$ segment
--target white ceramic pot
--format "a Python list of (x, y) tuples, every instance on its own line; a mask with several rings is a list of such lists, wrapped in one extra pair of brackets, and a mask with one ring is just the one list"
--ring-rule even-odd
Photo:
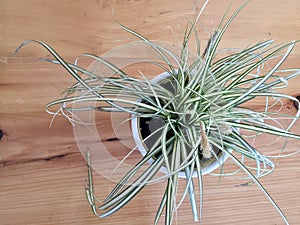
[[(148, 150), (143, 141), (140, 133), (139, 120), (138, 118), (133, 115), (132, 116), (131, 124), (133, 137), (135, 141), (136, 145), (142, 156), (145, 156)], [(215, 170), (223, 164), (229, 156), (224, 152), (223, 152), (218, 155), (219, 159), (215, 159), (215, 157), (212, 157), (209, 161), (208, 165), (203, 167), (201, 173), (202, 171), (202, 175), (208, 174)], [(161, 74), (160, 74), (151, 80), (152, 82), (156, 82), (158, 83), (170, 77), (169, 73), (165, 72)], [(168, 171), (166, 167), (163, 167), (159, 170), (165, 174), (168, 174)], [(186, 176), (185, 172), (181, 171), (179, 173), (179, 177), (182, 178), (186, 178)], [(194, 170), (193, 177), (197, 177), (197, 172), (195, 171)], [(154, 159), (150, 159), (149, 162), (150, 164), (153, 163)], [(228, 150), (231, 151), (233, 150)]]

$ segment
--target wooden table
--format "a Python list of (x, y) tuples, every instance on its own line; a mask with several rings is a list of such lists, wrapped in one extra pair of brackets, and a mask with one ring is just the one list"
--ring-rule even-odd
[[(0, 0), (0, 128), (3, 133), (0, 143), (0, 225), (17, 224), (136, 224), (148, 225), (152, 223), (156, 207), (158, 206), (163, 184), (149, 186), (121, 211), (109, 218), (101, 220), (93, 216), (85, 197), (83, 180), (86, 175), (86, 163), (76, 145), (71, 124), (64, 117), (56, 117), (50, 129), (49, 127), (52, 116), (45, 112), (45, 105), (50, 101), (58, 98), (60, 93), (74, 81), (61, 67), (36, 59), (50, 55), (44, 49), (34, 44), (26, 46), (17, 56), (13, 54), (18, 45), (27, 39), (36, 39), (49, 43), (67, 60), (72, 61), (79, 53), (87, 52), (100, 55), (113, 48), (136, 39), (121, 29), (116, 20), (154, 40), (177, 42), (176, 32), (182, 28), (184, 23), (183, 17), (190, 13), (195, 1), (131, 0), (115, 0), (111, 1), (99, 0), (88, 1), (56, 0), (51, 1), (37, 0)], [(266, 225), (283, 224), (280, 217), (256, 186), (235, 186), (242, 182), (223, 179), (219, 183), (218, 178), (206, 176), (204, 180), (205, 192), (203, 225), (261, 224)], [(279, 43), (300, 38), (300, 0), (253, 0), (231, 25), (220, 47), (243, 48), (250, 44), (267, 39), (275, 39)], [(277, 170), (271, 175), (261, 180), (288, 218), (291, 224), (299, 224), (300, 216), (300, 154), (288, 158), (276, 160)], [(208, 40), (210, 30), (216, 27), (230, 1), (212, 0), (201, 18), (202, 27), (200, 35), (204, 42)], [(178, 224), (192, 224), (192, 219), (189, 202), (185, 201), (178, 212)], [(97, 174), (95, 180), (96, 192), (101, 196), (114, 184)], [(297, 47), (286, 65), (299, 67), (300, 57), (300, 48)], [(300, 79), (296, 78), (286, 92), (295, 96), (299, 95)], [(291, 141), (287, 150), (298, 150), (299, 142)], [(114, 137), (109, 129), (104, 135), (106, 139)], [(236, 8), (243, 1), (233, 1), (232, 9)], [(285, 104), (286, 110), (293, 110), (292, 104)], [(294, 131), (300, 133), (300, 126), (298, 122)], [(260, 143), (261, 148), (266, 150), (267, 139), (265, 143)], [(109, 125), (109, 119), (103, 116), (104, 124)], [(112, 141), (112, 146), (118, 145)]]

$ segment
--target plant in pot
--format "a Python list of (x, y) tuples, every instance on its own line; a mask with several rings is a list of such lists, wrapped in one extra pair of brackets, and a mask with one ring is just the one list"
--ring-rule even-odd
[[(84, 57), (93, 59), (99, 67), (96, 74), (94, 69), (86, 69), (78, 66), (77, 61), (73, 64), (67, 62), (47, 44), (36, 40), (24, 42), (17, 50), (30, 42), (36, 42), (44, 47), (53, 55), (55, 59), (46, 59), (51, 62), (62, 65), (77, 82), (65, 91), (65, 96), (48, 104), (46, 109), (51, 113), (57, 114), (60, 112), (72, 121), (76, 120), (76, 112), (91, 111), (117, 113), (123, 112), (130, 115), (126, 121), (130, 121), (136, 145), (130, 153), (139, 148), (143, 156), (119, 181), (108, 196), (97, 206), (97, 199), (94, 195), (90, 151), (86, 151), (88, 166), (88, 180), (86, 190), (87, 199), (95, 215), (102, 218), (113, 214), (124, 206), (148, 184), (164, 179), (166, 180), (166, 186), (153, 223), (158, 224), (161, 216), (165, 210), (165, 224), (171, 224), (178, 205), (178, 184), (185, 181), (185, 189), (182, 199), (189, 194), (195, 222), (202, 219), (202, 176), (213, 171), (229, 158), (258, 186), (274, 206), (287, 225), (288, 221), (281, 210), (258, 180), (274, 171), (273, 158), (261, 153), (251, 145), (243, 133), (250, 132), (253, 137), (265, 134), (286, 138), (300, 139), (300, 136), (289, 131), (300, 116), (299, 109), (294, 117), (278, 111), (278, 104), (289, 99), (299, 104), (298, 99), (277, 90), (287, 86), (289, 80), (299, 75), (300, 70), (294, 68), (282, 69), (281, 67), (293, 49), (297, 41), (274, 46), (272, 40), (263, 41), (241, 50), (231, 49), (219, 49), (219, 44), (227, 28), (242, 9), (247, 5), (248, 1), (241, 5), (227, 20), (225, 15), (219, 25), (214, 31), (204, 50), (201, 49), (196, 25), (208, 1), (206, 1), (194, 20), (188, 22), (179, 51), (172, 51), (172, 45), (159, 44), (120, 24), (122, 28), (141, 40), (131, 45), (130, 49), (135, 53), (141, 48), (149, 48), (156, 57), (139, 59), (130, 64), (140, 61), (162, 71), (155, 79), (149, 79), (138, 69), (139, 78), (123, 70), (124, 64), (117, 65), (103, 57), (87, 54), (80, 55), (78, 59)], [(265, 99), (265, 106), (263, 110), (254, 110), (244, 105), (257, 99)], [(288, 126), (283, 128), (277, 118), (290, 120)], [(193, 38), (197, 47), (195, 53), (189, 47)], [(57, 112), (52, 112), (49, 107), (59, 106)], [(156, 177), (158, 171), (163, 171), (163, 176)], [(223, 172), (221, 167), (219, 177), (227, 175)], [(244, 159), (251, 161), (250, 165), (246, 164)], [(201, 192), (196, 193), (196, 184)], [(105, 69), (111, 72), (101, 74)]]

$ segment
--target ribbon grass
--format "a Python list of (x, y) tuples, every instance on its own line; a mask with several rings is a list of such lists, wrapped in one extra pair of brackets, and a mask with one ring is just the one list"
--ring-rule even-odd
[[(277, 112), (269, 103), (269, 98), (275, 99), (275, 103), (291, 100), (299, 104), (298, 99), (278, 91), (287, 86), (290, 80), (298, 76), (300, 72), (299, 68), (290, 68), (282, 69), (282, 65), (289, 56), (298, 41), (294, 41), (280, 45), (274, 46), (272, 40), (262, 41), (245, 49), (232, 51), (232, 48), (220, 50), (218, 47), (227, 28), (249, 1), (242, 4), (227, 20), (225, 15), (210, 39), (205, 50), (201, 52), (199, 39), (196, 27), (201, 14), (208, 2), (206, 1), (193, 23), (188, 21), (179, 55), (172, 51), (153, 42), (140, 34), (121, 24), (122, 28), (140, 40), (138, 47), (148, 46), (156, 52), (161, 61), (146, 60), (142, 61), (166, 71), (173, 87), (171, 91), (161, 85), (148, 79), (139, 71), (143, 79), (136, 78), (103, 58), (90, 54), (81, 54), (74, 63), (68, 63), (53, 49), (46, 43), (36, 40), (31, 40), (23, 43), (16, 51), (31, 42), (38, 43), (53, 55), (55, 59), (43, 59), (53, 63), (62, 65), (77, 82), (66, 90), (62, 98), (51, 102), (47, 106), (47, 112), (57, 115), (57, 110), (52, 111), (52, 107), (59, 106), (58, 112), (67, 117), (78, 111), (92, 110), (112, 113), (125, 112), (130, 114), (137, 118), (161, 118), (165, 123), (161, 131), (161, 136), (140, 162), (133, 166), (131, 170), (123, 177), (103, 202), (98, 207), (94, 193), (90, 155), (87, 150), (88, 172), (88, 181), (86, 189), (87, 198), (94, 214), (102, 218), (110, 215), (116, 212), (124, 206), (147, 185), (161, 179), (167, 179), (166, 188), (164, 192), (154, 220), (154, 225), (158, 223), (165, 209), (165, 225), (171, 225), (175, 212), (188, 193), (190, 198), (194, 220), (201, 222), (202, 214), (203, 189), (202, 174), (204, 164), (201, 160), (212, 158), (217, 161), (226, 154), (232, 159), (262, 191), (273, 205), (287, 225), (288, 221), (279, 207), (261, 184), (258, 179), (273, 172), (275, 168), (273, 158), (261, 153), (249, 143), (242, 133), (246, 131), (251, 131), (252, 135), (256, 136), (263, 133), (288, 139), (300, 139), (299, 135), (289, 131), (298, 119), (300, 114), (299, 110), (292, 116)], [(83, 57), (93, 59), (110, 70), (113, 76), (99, 75), (78, 66), (77, 61)], [(265, 98), (264, 110), (256, 111), (245, 107), (244, 104), (261, 97)], [(178, 174), (183, 171), (186, 175), (186, 186), (182, 197), (178, 196), (178, 184), (180, 180)], [(194, 33), (197, 49), (193, 62), (188, 61), (193, 54), (189, 49), (191, 38)], [(96, 102), (96, 106), (92, 104), (88, 107), (74, 108), (70, 105), (75, 102)], [(287, 128), (283, 128), (278, 120), (271, 116), (277, 116), (281, 119), (292, 119)], [(154, 178), (161, 167), (167, 168), (167, 174), (162, 178)], [(244, 158), (251, 160), (255, 166), (245, 164)], [(213, 148), (217, 148), (222, 152), (221, 156), (213, 152)], [(141, 174), (136, 176), (143, 166), (148, 168)], [(200, 193), (195, 192), (195, 185), (199, 185)], [(219, 58), (220, 52), (227, 53), (225, 57)], [(230, 175), (221, 171), (220, 176)], [(273, 66), (265, 66), (271, 61)], [(149, 164), (149, 159), (153, 159), (153, 163)], [(197, 179), (193, 178), (193, 174), (197, 175)]]

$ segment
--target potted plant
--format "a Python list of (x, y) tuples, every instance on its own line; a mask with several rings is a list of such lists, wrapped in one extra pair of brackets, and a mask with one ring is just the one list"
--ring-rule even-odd
[[(157, 224), (165, 209), (165, 224), (171, 224), (176, 207), (178, 182), (186, 182), (186, 190), (184, 196), (189, 194), (195, 222), (202, 219), (202, 176), (222, 165), (227, 157), (236, 163), (263, 192), (288, 225), (287, 219), (258, 179), (273, 172), (275, 165), (271, 158), (261, 153), (248, 142), (242, 133), (249, 132), (255, 136), (263, 133), (285, 138), (300, 139), (299, 135), (289, 132), (299, 117), (300, 110), (292, 117), (280, 112), (273, 106), (280, 101), (291, 100), (299, 104), (298, 98), (281, 93), (277, 90), (287, 86), (289, 80), (299, 75), (300, 70), (292, 68), (282, 69), (282, 65), (293, 49), (297, 41), (274, 46), (272, 40), (263, 41), (241, 50), (223, 49), (218, 48), (226, 29), (248, 2), (243, 3), (226, 21), (224, 16), (217, 29), (215, 29), (205, 49), (201, 49), (196, 27), (201, 14), (208, 2), (207, 0), (193, 22), (188, 22), (179, 52), (174, 52), (170, 48), (149, 40), (140, 34), (120, 24), (122, 28), (141, 40), (131, 45), (130, 49), (148, 48), (155, 53), (155, 59), (137, 59), (163, 71), (155, 79), (148, 79), (140, 70), (138, 78), (123, 70), (124, 65), (118, 66), (105, 58), (89, 54), (79, 56), (93, 59), (101, 68), (96, 71), (110, 70), (109, 74), (96, 74), (94, 69), (86, 69), (65, 61), (47, 44), (36, 40), (24, 42), (17, 50), (30, 42), (36, 42), (46, 48), (56, 58), (47, 60), (62, 65), (77, 82), (66, 90), (64, 97), (47, 104), (47, 110), (59, 104), (59, 111), (70, 119), (69, 115), (77, 112), (90, 111), (118, 113), (123, 112), (128, 113), (136, 143), (143, 155), (140, 161), (129, 170), (117, 184), (101, 205), (97, 207), (93, 189), (90, 151), (86, 152), (88, 167), (88, 180), (86, 190), (87, 199), (95, 215), (102, 217), (106, 217), (116, 212), (125, 205), (149, 183), (163, 179), (168, 181), (153, 223)], [(260, 111), (245, 107), (245, 103), (252, 101), (258, 98), (265, 98), (265, 108)], [(286, 128), (281, 127), (276, 117), (291, 120)], [(189, 48), (192, 35), (197, 47), (195, 54)], [(244, 157), (252, 161), (254, 165), (249, 166), (243, 161)], [(159, 178), (154, 177), (162, 168), (165, 174)], [(200, 193), (195, 193), (195, 185), (200, 186)], [(143, 172), (139, 173), (143, 167), (147, 167)], [(219, 176), (224, 176), (221, 168)], [(76, 107), (68, 105), (76, 103)], [(198, 204), (196, 198), (200, 199)]]

